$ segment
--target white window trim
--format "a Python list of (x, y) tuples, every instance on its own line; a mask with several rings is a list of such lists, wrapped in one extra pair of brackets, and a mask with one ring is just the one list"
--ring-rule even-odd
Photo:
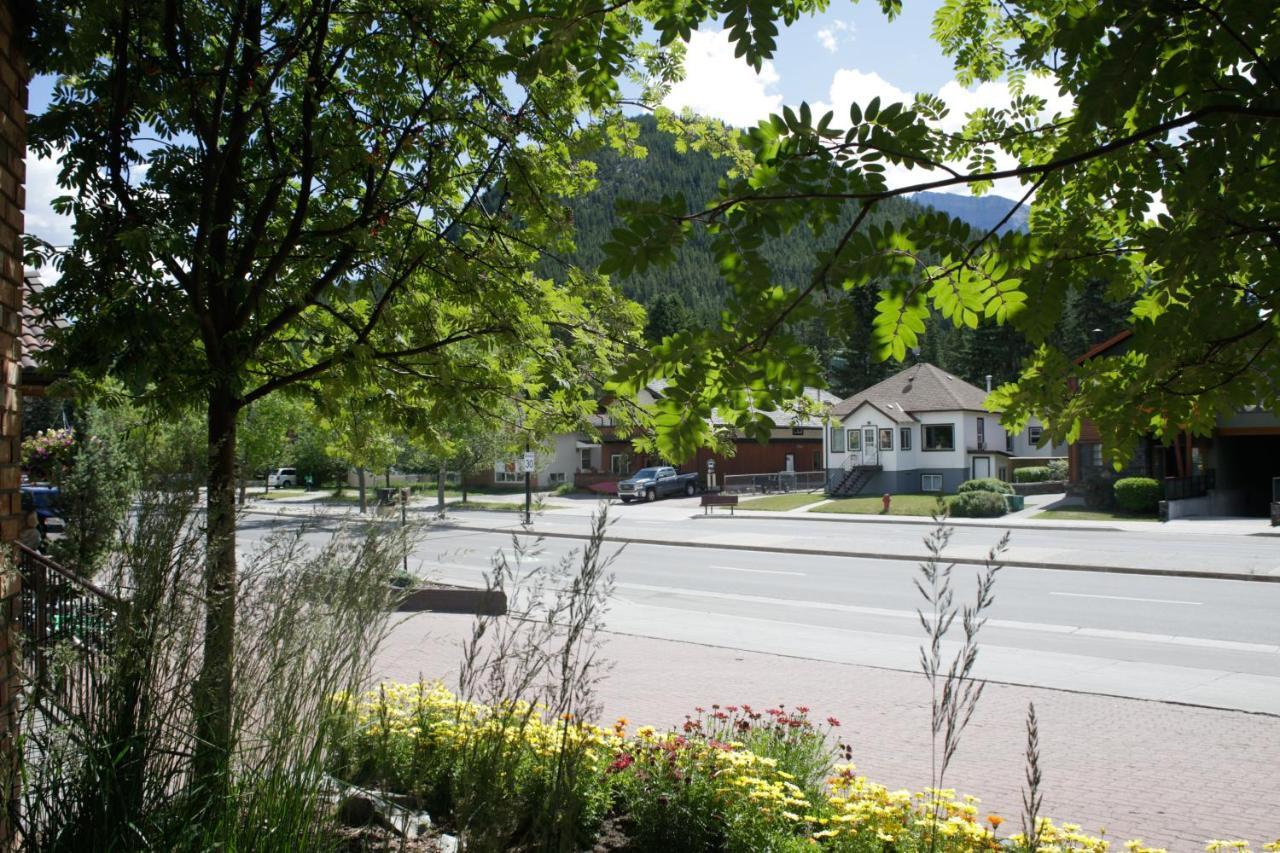
[[(921, 474), (921, 491), (928, 493), (941, 493), (943, 490), (943, 478), (942, 474), (930, 473)], [(928, 483), (936, 483), (936, 488), (930, 488)]]
[(910, 426), (899, 427), (899, 448), (904, 451), (912, 450), (912, 435), (913, 431)]

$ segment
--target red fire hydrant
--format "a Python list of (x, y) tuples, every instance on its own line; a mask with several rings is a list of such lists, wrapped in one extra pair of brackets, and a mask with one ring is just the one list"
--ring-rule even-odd
[(889, 514), (891, 503), (891, 494), (887, 492), (882, 495), (883, 513), (881, 514)]

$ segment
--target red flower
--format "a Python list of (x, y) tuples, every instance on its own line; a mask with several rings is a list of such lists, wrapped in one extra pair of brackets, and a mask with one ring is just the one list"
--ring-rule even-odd
[(833, 727), (839, 727), (841, 724), (839, 720), (833, 716), (829, 716), (827, 719), (828, 724)]
[(726, 710), (730, 713), (737, 713), (738, 709), (738, 706), (732, 705), (727, 705)]
[(634, 758), (629, 753), (623, 752), (609, 765), (608, 772), (613, 773), (620, 772), (631, 766), (634, 762)]
[(695, 706), (695, 712), (699, 714), (701, 714), (705, 713), (705, 709), (704, 708)]
[(797, 711), (801, 714), (807, 714), (810, 709), (805, 706), (797, 706)]

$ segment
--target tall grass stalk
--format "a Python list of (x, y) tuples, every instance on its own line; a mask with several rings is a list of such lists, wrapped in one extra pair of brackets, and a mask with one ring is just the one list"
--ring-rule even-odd
[[(978, 635), (986, 620), (986, 612), (994, 602), (994, 583), (1000, 567), (999, 558), (1007, 548), (1009, 539), (1007, 531), (988, 553), (983, 571), (978, 575), (976, 596), (972, 604), (957, 606), (953, 584), (954, 563), (945, 562), (944, 555), (954, 529), (948, 525), (946, 505), (940, 499), (933, 515), (934, 526), (923, 541), (930, 557), (919, 566), (919, 576), (913, 580), (926, 605), (916, 611), (929, 642), (920, 648), (920, 664), (931, 690), (931, 785), (934, 804), (932, 811), (935, 828), (943, 804), (939, 793), (943, 788), (946, 772), (984, 690), (986, 683), (971, 677), (978, 655)], [(961, 622), (964, 639), (950, 660), (944, 660), (943, 643), (958, 616)], [(932, 832), (931, 849), (938, 833)]]
[(1038, 723), (1034, 703), (1029, 701), (1026, 725), (1027, 740), (1025, 756), (1026, 762), (1026, 788), (1023, 793), (1022, 833), (1026, 841), (1026, 848), (1029, 853), (1035, 853), (1039, 850), (1041, 829), (1040, 816), (1042, 805), (1042, 795), (1041, 791), (1042, 777), (1040, 767)]
[[(594, 775), (583, 768), (587, 748), (580, 729), (602, 711), (595, 691), (606, 668), (598, 653), (598, 637), (613, 582), (608, 570), (618, 552), (604, 555), (604, 539), (609, 523), (606, 505), (593, 518), (592, 535), (582, 550), (571, 553), (548, 570), (523, 568), (541, 548), (541, 539), (527, 545), (521, 537), (512, 537), (512, 559), (499, 552), (485, 581), (488, 590), (509, 592), (513, 605), (508, 615), (479, 617), (464, 647), (458, 686), (458, 697), (492, 707), (491, 727), (465, 745), (455, 773), (453, 791), (460, 836), (467, 850), (504, 850), (516, 845), (548, 850), (577, 850), (590, 840), (589, 827), (603, 816), (604, 799), (590, 796)], [(524, 736), (536, 714), (558, 722), (554, 761), (537, 769), (544, 776), (529, 784), (519, 781), (529, 770)], [(527, 802), (510, 794), (518, 789), (526, 791)]]
[(144, 493), (101, 577), (131, 601), (126, 618), (115, 626), (106, 664), (84, 708), (54, 718), (39, 707), (28, 707), (23, 727), (26, 764), (18, 826), (25, 850), (278, 850), (323, 849), (333, 840), (321, 777), (333, 719), (330, 698), (335, 692), (358, 690), (367, 679), (370, 662), (387, 629), (391, 591), (387, 582), (409, 545), (409, 534), (400, 530), (343, 530), (315, 549), (306, 545), (302, 529), (271, 535), (246, 556), (241, 580), (234, 713), (235, 743), (228, 796), (212, 799), (194, 783), (193, 692), (203, 641), (202, 576), (206, 543), (191, 493), (153, 489)]

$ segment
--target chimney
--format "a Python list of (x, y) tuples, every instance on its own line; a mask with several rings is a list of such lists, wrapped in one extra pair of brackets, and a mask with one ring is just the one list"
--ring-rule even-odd
[(990, 374), (986, 374), (985, 379), (986, 390), (989, 394), (992, 390), (992, 384), (993, 376)]

